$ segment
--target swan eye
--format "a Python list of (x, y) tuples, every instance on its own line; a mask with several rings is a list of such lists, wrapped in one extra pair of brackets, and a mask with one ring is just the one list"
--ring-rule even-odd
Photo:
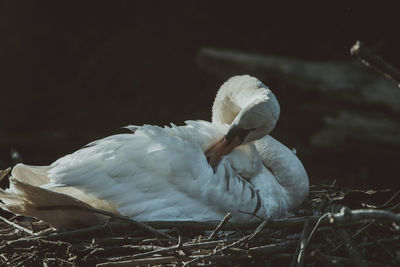
[(238, 125), (233, 125), (228, 131), (225, 137), (228, 141), (232, 140), (236, 137), (238, 137), (241, 142), (243, 142), (245, 138), (251, 131), (255, 130), (255, 128), (247, 129), (240, 128)]

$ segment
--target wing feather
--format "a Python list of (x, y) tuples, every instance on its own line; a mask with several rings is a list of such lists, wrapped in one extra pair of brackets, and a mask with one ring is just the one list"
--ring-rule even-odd
[(254, 187), (233, 170), (230, 161), (226, 158), (222, 160), (215, 173), (208, 164), (203, 151), (209, 146), (222, 137), (228, 126), (215, 126), (210, 123), (201, 121), (188, 121), (186, 126), (159, 127), (148, 125), (135, 128), (135, 134), (123, 134), (111, 136), (97, 141), (70, 155), (65, 156), (52, 164), (48, 173), (50, 183), (79, 189), (91, 196), (111, 203), (121, 213), (141, 220), (164, 219), (189, 219), (204, 220), (219, 219), (228, 211), (234, 212), (237, 218), (250, 218), (239, 213), (240, 210), (252, 213), (259, 204), (254, 196)]

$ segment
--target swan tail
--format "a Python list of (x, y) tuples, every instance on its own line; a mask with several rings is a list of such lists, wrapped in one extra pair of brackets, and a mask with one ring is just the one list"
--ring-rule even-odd
[(11, 176), (17, 178), (19, 181), (27, 183), (34, 186), (40, 186), (44, 184), (50, 183), (50, 179), (48, 177), (47, 173), (50, 168), (49, 166), (34, 166), (22, 164), (20, 163), (15, 166), (12, 170), (12, 172)]
[(22, 164), (18, 164), (13, 168), (11, 176), (22, 182), (35, 186), (50, 190), (51, 191), (60, 193), (68, 195), (72, 197), (80, 200), (98, 209), (100, 209), (115, 213), (119, 213), (118, 212), (115, 206), (108, 202), (100, 199), (81, 190), (75, 187), (61, 185), (59, 184), (54, 184), (52, 180), (49, 178), (48, 173), (51, 169), (51, 166), (34, 166)]
[[(103, 222), (106, 220), (106, 216), (101, 215), (85, 211), (78, 207), (89, 208), (90, 208), (90, 205), (66, 194), (55, 192), (25, 183), (15, 178), (11, 177), (10, 180), (10, 188), (5, 190), (0, 189), (0, 207), (12, 213), (26, 216), (35, 217), (44, 221), (54, 228), (76, 228), (92, 226)], [(62, 207), (76, 207), (78, 208), (64, 208)]]

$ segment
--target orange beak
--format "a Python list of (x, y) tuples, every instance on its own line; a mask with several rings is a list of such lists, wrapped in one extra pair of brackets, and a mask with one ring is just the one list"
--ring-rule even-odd
[(227, 140), (225, 136), (205, 151), (205, 155), (211, 167), (213, 167), (217, 166), (223, 156), (229, 154), (235, 147), (239, 146), (242, 142), (239, 137), (236, 136), (230, 140)]

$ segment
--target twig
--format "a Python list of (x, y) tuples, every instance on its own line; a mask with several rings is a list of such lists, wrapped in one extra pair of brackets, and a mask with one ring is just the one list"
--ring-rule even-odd
[(92, 245), (105, 246), (114, 246), (131, 245), (135, 245), (139, 243), (141, 241), (145, 239), (145, 237), (107, 237), (103, 238), (93, 238), (92, 241)]
[(57, 231), (46, 233), (42, 236), (43, 238), (55, 240), (61, 240), (79, 238), (81, 239), (87, 237), (91, 237), (97, 234), (104, 233), (105, 233), (105, 230), (109, 230), (113, 228), (112, 224), (108, 222), (103, 224), (74, 230), (64, 231)]
[(212, 254), (201, 256), (187, 262), (185, 262), (183, 266), (189, 266), (189, 265), (199, 261), (204, 260), (208, 258), (226, 250), (240, 245), (243, 243), (248, 241), (253, 238), (260, 232), (264, 229), (265, 225), (270, 221), (266, 220), (259, 225), (253, 233), (244, 237), (237, 241), (225, 246), (222, 248), (218, 250), (215, 250)]
[(363, 42), (357, 41), (351, 48), (350, 53), (356, 56), (366, 65), (372, 68), (381, 73), (388, 78), (395, 82), (398, 87), (400, 87), (400, 71), (398, 70), (383, 59), (368, 48)]
[(2, 181), (9, 173), (11, 169), (9, 166), (8, 168), (4, 170), (0, 170), (0, 181)]
[(1, 254), (16, 248), (30, 247), (34, 246), (36, 247), (45, 245), (49, 247), (55, 247), (59, 248), (63, 245), (66, 249), (70, 244), (65, 242), (59, 241), (51, 241), (40, 239), (40, 237), (34, 237), (32, 238), (22, 238), (6, 242), (3, 246), (0, 247), (0, 254)]
[(3, 262), (4, 261), (5, 263), (9, 262), (9, 261), (5, 255), (1, 254), (0, 255), (0, 256)]
[(232, 214), (228, 212), (220, 223), (211, 234), (208, 239), (213, 239), (217, 234), (222, 227), (229, 221), (232, 216)]
[(346, 250), (349, 256), (354, 264), (359, 267), (363, 267), (368, 266), (366, 261), (365, 259), (358, 250), (358, 249), (354, 242), (346, 230), (342, 229), (338, 229), (337, 232), (344, 243), (345, 245)]
[(400, 202), (396, 204), (395, 205), (388, 209), (388, 211), (392, 211), (396, 209), (400, 206)]
[[(363, 225), (356, 233), (352, 235), (352, 238), (354, 238), (361, 234), (363, 232), (372, 225), (374, 224), (374, 221), (370, 222), (368, 222)], [(332, 253), (334, 253), (339, 249), (342, 247), (343, 243), (340, 244), (332, 250)], [(400, 203), (399, 203), (387, 210), (390, 211), (395, 210), (400, 204)], [(388, 200), (384, 205), (387, 203), (388, 203), (394, 198), (392, 198)], [(396, 192), (395, 196), (397, 194)]]
[(333, 188), (336, 182), (336, 179), (335, 179), (330, 186), (328, 190), (328, 192), (332, 192), (331, 191)]
[[(174, 226), (182, 231), (185, 230), (191, 230), (202, 231), (213, 230), (217, 227), (220, 222), (218, 221), (199, 222), (197, 221), (146, 221), (142, 222), (156, 229), (170, 229)], [(286, 218), (282, 219), (274, 219), (269, 221), (268, 227), (274, 229), (281, 229), (291, 227), (299, 226), (304, 223), (305, 219), (310, 218), (313, 220), (317, 220), (319, 216), (311, 216), (307, 217)], [(223, 229), (227, 230), (232, 231), (240, 229), (241, 230), (253, 230), (260, 224), (256, 222), (248, 222), (242, 223), (228, 222)]]
[(0, 234), (0, 240), (5, 241), (10, 240), (14, 240), (20, 237), (21, 237), (21, 235), (18, 230), (11, 233), (5, 234)]
[(36, 236), (37, 234), (28, 229), (25, 228), (17, 224), (12, 222), (1, 216), (0, 215), (0, 219), (6, 223), (21, 231), (33, 236)]
[(300, 267), (303, 266), (303, 262), (306, 248), (308, 244), (307, 243), (308, 235), (310, 234), (311, 230), (311, 225), (309, 220), (306, 220), (304, 223), (303, 231), (302, 231), (299, 243), (292, 261), (291, 263), (291, 267), (298, 266), (296, 267)]
[(329, 223), (344, 224), (353, 222), (357, 222), (365, 220), (380, 220), (392, 222), (400, 223), (400, 214), (396, 214), (392, 212), (383, 210), (367, 209), (353, 210), (343, 209), (338, 213), (327, 213), (331, 215), (328, 221), (325, 220), (327, 224)]
[(156, 257), (140, 259), (128, 260), (129, 261), (112, 262), (108, 262), (97, 264), (96, 267), (105, 267), (109, 266), (114, 267), (131, 266), (146, 265), (150, 265), (152, 266), (160, 264), (183, 260), (177, 258), (173, 256), (168, 256), (166, 257)]
[(43, 266), (48, 266), (47, 263), (48, 262), (52, 264), (49, 266), (75, 266), (75, 264), (71, 262), (67, 261), (57, 257), (58, 258), (45, 258), (43, 261)]
[[(328, 220), (325, 216), (321, 224), (324, 225), (331, 225), (332, 223), (339, 224), (344, 224), (353, 223), (366, 220), (382, 220), (400, 223), (400, 215), (385, 210), (365, 209), (358, 210), (353, 210), (346, 214), (342, 212), (336, 213), (327, 213), (331, 215)], [(213, 222), (215, 221), (207, 222), (183, 221), (153, 221), (151, 222), (144, 222), (145, 224), (153, 227), (156, 229), (170, 229), (174, 227), (181, 229), (194, 229), (199, 231), (203, 231), (215, 229), (219, 222)], [(303, 225), (306, 220), (310, 220), (311, 224), (317, 222), (320, 218), (320, 216), (307, 216), (301, 217), (279, 219), (271, 219), (268, 223), (268, 228), (273, 229), (280, 229), (294, 227)], [(228, 230), (235, 230), (236, 228), (230, 225), (233, 224), (238, 228), (244, 230), (250, 230), (256, 227), (257, 223), (253, 222), (241, 223), (231, 223), (226, 224), (225, 229)]]
[(135, 226), (152, 234), (155, 236), (164, 238), (168, 239), (172, 241), (177, 241), (177, 238), (171, 236), (165, 233), (160, 232), (155, 229), (152, 227), (145, 224), (141, 222), (136, 221), (128, 217), (117, 214), (103, 210), (98, 209), (91, 207), (76, 206), (64, 205), (57, 205), (55, 206), (43, 206), (36, 208), (39, 210), (43, 210), (64, 209), (73, 209), (85, 211), (104, 215), (121, 220), (127, 222), (132, 225)]
[(229, 261), (235, 260), (248, 259), (249, 255), (254, 259), (260, 259), (265, 258), (272, 254), (276, 255), (275, 254), (284, 252), (288, 252), (295, 248), (297, 241), (287, 241), (279, 243), (267, 245), (258, 247), (254, 247), (247, 250), (241, 250), (239, 255), (234, 254), (216, 255), (214, 253), (210, 255), (207, 255), (207, 260), (210, 261), (231, 260)]
[(400, 194), (400, 190), (398, 191), (388, 200), (381, 206), (377, 208), (384, 208), (394, 199)]
[(216, 241), (212, 241), (200, 243), (188, 243), (180, 245), (179, 244), (171, 247), (163, 248), (151, 251), (133, 255), (131, 256), (115, 257), (107, 258), (107, 261), (113, 262), (114, 261), (122, 261), (131, 260), (135, 259), (142, 258), (156, 254), (169, 252), (174, 251), (181, 249), (203, 248), (217, 245), (223, 242), (224, 241), (218, 240)]
[(314, 233), (318, 227), (324, 219), (331, 216), (331, 214), (329, 213), (327, 213), (325, 214), (319, 218), (317, 222), (311, 232), (307, 239), (306, 243), (306, 247), (308, 245)]
[(270, 221), (271, 220), (265, 220), (255, 229), (254, 233), (248, 236), (247, 240), (250, 240), (254, 238), (257, 234), (261, 232)]
[(280, 243), (267, 245), (256, 247), (251, 248), (248, 250), (250, 255), (254, 257), (258, 257), (267, 255), (272, 254), (284, 252), (294, 249), (298, 243), (299, 242), (294, 240), (292, 241), (285, 241)]

